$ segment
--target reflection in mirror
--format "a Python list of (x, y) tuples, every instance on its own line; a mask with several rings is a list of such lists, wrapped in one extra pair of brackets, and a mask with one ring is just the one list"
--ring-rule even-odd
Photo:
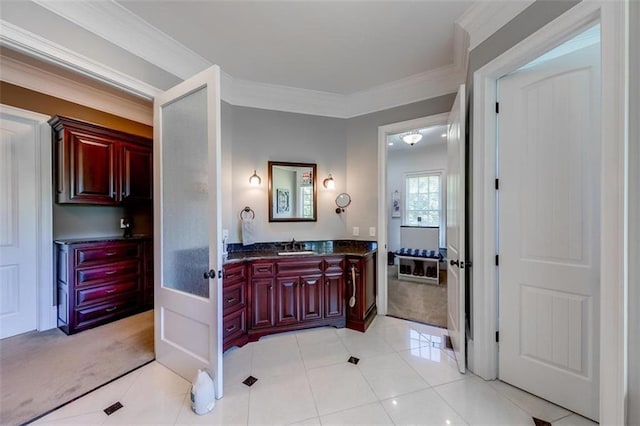
[(269, 222), (316, 221), (316, 201), (317, 197), (316, 180), (316, 164), (307, 163), (275, 162), (269, 161), (268, 165), (269, 185)]

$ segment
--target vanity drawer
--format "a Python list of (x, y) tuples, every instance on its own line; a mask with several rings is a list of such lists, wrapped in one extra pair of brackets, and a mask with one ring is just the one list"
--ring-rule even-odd
[(76, 306), (80, 306), (99, 303), (107, 299), (119, 296), (128, 293), (134, 293), (140, 289), (140, 283), (139, 279), (128, 279), (130, 280), (116, 282), (111, 284), (95, 287), (76, 290)]
[(251, 265), (251, 273), (252, 277), (272, 277), (274, 274), (274, 262), (253, 262)]
[(140, 262), (127, 262), (117, 263), (112, 265), (86, 269), (76, 270), (76, 286), (81, 286), (86, 285), (100, 281), (111, 280), (130, 275), (137, 275), (141, 274)]
[(344, 271), (344, 267), (345, 259), (343, 255), (339, 257), (329, 257), (325, 258), (325, 273), (341, 273)]
[(224, 316), (246, 305), (246, 282), (242, 282), (231, 286), (223, 288), (223, 296), (222, 303)]
[(321, 256), (316, 258), (300, 258), (283, 261), (279, 261), (276, 267), (277, 271), (277, 275), (289, 275), (293, 273), (321, 273), (323, 270), (323, 264), (324, 260)]
[(104, 304), (92, 306), (90, 307), (77, 309), (75, 313), (76, 319), (76, 328), (84, 328), (112, 317), (119, 316), (135, 310), (138, 304), (137, 298), (133, 296), (123, 296)]
[(94, 263), (112, 262), (124, 260), (130, 260), (133, 258), (141, 258), (141, 251), (140, 244), (136, 242), (130, 243), (111, 243), (100, 246), (84, 247), (75, 249), (75, 263), (76, 267), (87, 265)]
[(229, 264), (223, 266), (223, 284), (225, 287), (228, 285), (234, 284), (238, 282), (246, 280), (246, 267), (244, 263), (237, 263), (235, 264)]
[(246, 323), (246, 310), (243, 309), (236, 312), (232, 313), (228, 315), (223, 318), (223, 341), (231, 340), (247, 332)]

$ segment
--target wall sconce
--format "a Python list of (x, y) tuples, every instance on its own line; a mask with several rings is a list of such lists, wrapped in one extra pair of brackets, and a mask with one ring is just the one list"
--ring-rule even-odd
[(250, 185), (256, 187), (260, 185), (261, 183), (261, 179), (257, 174), (256, 170), (255, 169), (253, 175), (251, 175), (249, 181)]
[(335, 189), (335, 181), (332, 176), (333, 175), (329, 174), (328, 178), (324, 179), (323, 184), (324, 187), (331, 190)]

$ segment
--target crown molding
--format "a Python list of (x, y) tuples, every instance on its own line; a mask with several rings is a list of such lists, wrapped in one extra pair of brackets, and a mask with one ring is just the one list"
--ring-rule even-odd
[(516, 1), (502, 1), (498, 2), (490, 1), (478, 1), (472, 4), (464, 13), (461, 17), (456, 20), (456, 24), (463, 28), (469, 35), (468, 48), (469, 51), (475, 48), (521, 12), (535, 2), (535, 0), (518, 0)]
[(66, 2), (47, 0), (34, 0), (35, 3), (50, 11), (120, 47), (184, 80), (211, 66), (210, 62), (153, 26), (115, 1), (98, 1)]
[(1, 80), (6, 82), (61, 99), (122, 117), (148, 125), (153, 125), (153, 111), (151, 105), (145, 106), (79, 82), (57, 75), (9, 57), (0, 55), (0, 62), (2, 66)]
[(43, 60), (48, 63), (60, 66), (98, 80), (137, 96), (150, 100), (162, 91), (153, 86), (114, 69), (21, 28), (3, 20), (0, 20), (0, 44), (12, 49)]

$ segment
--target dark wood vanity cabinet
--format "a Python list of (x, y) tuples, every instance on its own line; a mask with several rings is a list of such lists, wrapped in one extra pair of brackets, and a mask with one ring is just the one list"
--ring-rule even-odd
[(133, 239), (129, 240), (110, 240), (74, 242), (70, 241), (55, 241), (56, 278), (58, 305), (58, 325), (66, 334), (71, 334), (116, 320), (142, 311), (149, 307), (147, 291), (153, 287), (153, 274), (149, 273), (146, 263), (146, 253), (152, 244), (150, 239)]
[(245, 262), (230, 264), (223, 266), (223, 294), (222, 298), (223, 320), (223, 351), (233, 346), (241, 346), (247, 343), (248, 339), (247, 314), (247, 271)]
[(251, 280), (251, 328), (256, 329), (273, 327), (275, 324), (275, 278), (255, 278)]
[[(346, 311), (347, 327), (356, 330), (364, 332), (368, 327), (375, 317), (377, 313), (376, 304), (377, 288), (376, 271), (376, 256), (374, 252), (363, 257), (347, 257), (346, 284), (346, 295), (347, 307)], [(353, 307), (348, 306), (348, 302), (352, 295), (355, 295), (356, 302)], [(355, 274), (351, 274), (353, 269)], [(355, 275), (355, 283), (353, 279)]]
[(64, 117), (56, 116), (49, 121), (53, 129), (55, 190), (57, 203), (67, 204), (119, 205), (123, 203), (137, 201), (148, 201), (152, 199), (152, 175), (153, 171), (152, 140), (147, 138), (118, 131)]

